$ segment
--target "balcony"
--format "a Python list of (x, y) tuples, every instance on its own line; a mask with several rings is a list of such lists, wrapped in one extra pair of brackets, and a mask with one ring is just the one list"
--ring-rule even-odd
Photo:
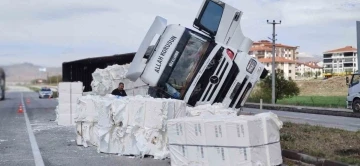
[(323, 62), (326, 63), (332, 63), (334, 61), (331, 59), (323, 59)]
[(323, 58), (332, 58), (332, 54), (325, 54), (324, 53)]

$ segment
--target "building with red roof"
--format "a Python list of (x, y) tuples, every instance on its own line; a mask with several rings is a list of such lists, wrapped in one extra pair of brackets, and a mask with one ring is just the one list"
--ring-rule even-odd
[(325, 75), (339, 74), (341, 75), (346, 73), (347, 72), (355, 72), (357, 69), (357, 48), (355, 48), (351, 46), (346, 46), (344, 47), (330, 50), (323, 53), (323, 57), (324, 71)]

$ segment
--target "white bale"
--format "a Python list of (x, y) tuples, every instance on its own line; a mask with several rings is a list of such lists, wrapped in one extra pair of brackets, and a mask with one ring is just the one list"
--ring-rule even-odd
[(201, 114), (197, 117), (186, 117), (169, 120), (167, 124), (171, 161), (173, 165), (178, 165), (195, 163), (197, 165), (278, 165), (282, 163), (281, 151), (279, 135), (279, 131), (282, 127), (282, 123), (274, 113), (263, 113), (256, 116), (236, 116), (224, 114), (215, 115), (207, 114)]
[[(124, 155), (134, 155), (138, 156), (153, 155), (155, 159), (163, 159), (169, 157), (168, 143), (166, 126), (167, 124), (167, 120), (175, 116), (179, 116), (186, 115), (186, 107), (179, 107), (183, 106), (182, 101), (167, 99), (156, 99), (149, 97), (137, 96), (117, 97), (112, 95), (96, 96), (89, 95), (79, 98), (78, 111), (79, 116), (77, 118), (78, 121), (83, 121), (83, 123), (97, 123), (96, 127), (88, 127), (88, 131), (81, 131), (84, 133), (96, 132), (91, 130), (97, 130), (97, 139), (91, 138), (90, 133), (85, 139), (82, 135), (82, 139), (88, 142), (82, 142), (83, 145), (87, 146), (91, 143), (97, 146), (98, 152), (109, 153)], [(176, 109), (175, 105), (178, 105), (177, 110)], [(94, 110), (90, 108), (94, 106)], [(170, 112), (173, 115), (169, 116)], [(96, 140), (97, 144), (93, 141)]]

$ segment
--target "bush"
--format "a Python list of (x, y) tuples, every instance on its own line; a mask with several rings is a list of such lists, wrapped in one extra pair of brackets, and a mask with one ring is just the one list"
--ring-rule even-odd
[[(279, 70), (277, 70), (275, 80), (275, 103), (279, 100), (283, 99), (284, 98), (291, 98), (291, 97), (299, 95), (300, 91), (300, 90), (297, 85), (293, 80), (286, 80), (283, 75), (283, 74), (284, 73)], [(254, 89), (249, 99), (250, 102), (259, 102), (260, 99), (263, 99), (263, 102), (270, 103), (271, 103), (272, 97), (272, 76), (270, 75), (260, 81), (258, 89)]]

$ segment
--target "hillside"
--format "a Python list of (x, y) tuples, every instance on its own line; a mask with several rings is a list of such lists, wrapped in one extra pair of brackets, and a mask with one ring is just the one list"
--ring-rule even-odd
[(300, 89), (300, 95), (305, 96), (347, 96), (348, 90), (347, 91), (348, 87), (347, 88), (345, 77), (343, 77), (337, 76), (339, 77), (335, 77), (324, 80), (308, 80), (296, 81)]
[(40, 68), (43, 66), (36, 65), (29, 63), (20, 63), (22, 64), (18, 64), (3, 66), (1, 67), (5, 70), (7, 82), (29, 82), (37, 78), (43, 78), (43, 79), (47, 77), (47, 73), (49, 74), (49, 76), (55, 75), (59, 75), (63, 72), (62, 71), (61, 67), (53, 67), (47, 68), (47, 72), (48, 73), (40, 72), (39, 69)]

